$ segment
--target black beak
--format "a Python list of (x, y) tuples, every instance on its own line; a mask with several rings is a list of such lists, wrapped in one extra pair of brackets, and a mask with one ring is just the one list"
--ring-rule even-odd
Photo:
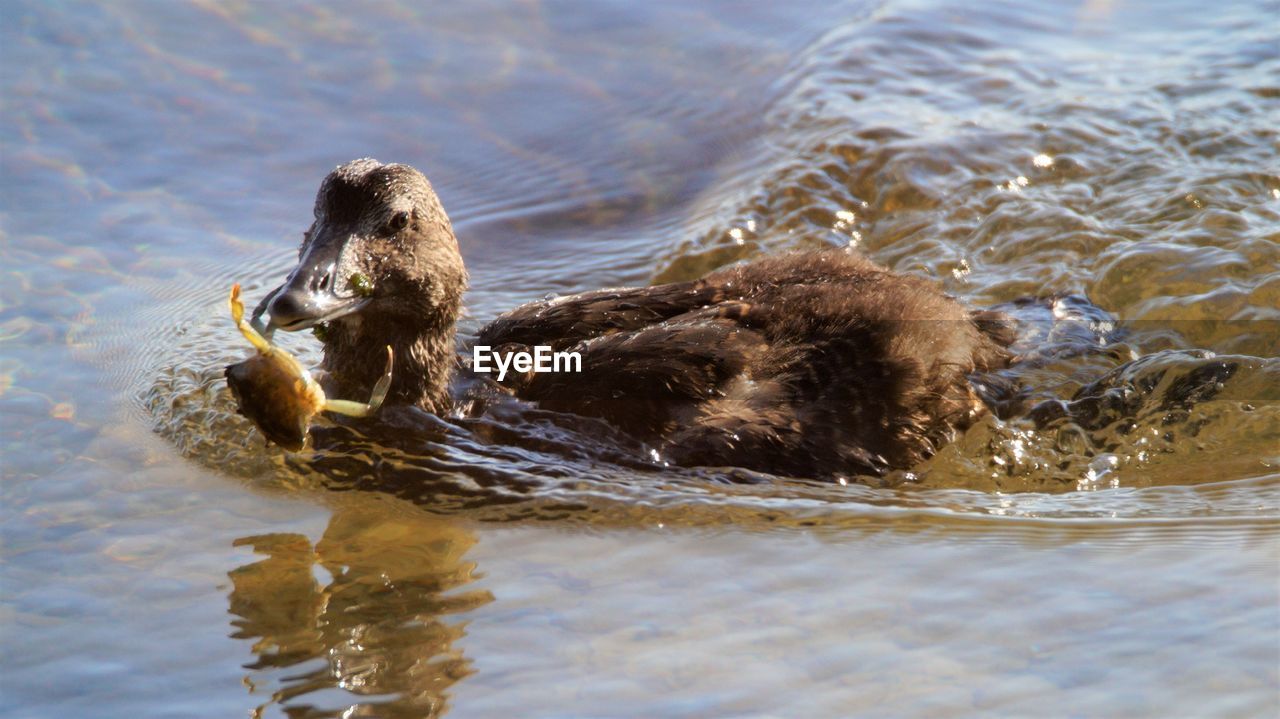
[[(350, 240), (350, 235), (343, 232), (340, 238), (317, 227), (313, 232), (299, 263), (289, 275), (284, 284), (266, 296), (255, 310), (252, 317), (253, 324), (269, 337), (274, 330), (297, 331), (358, 311), (367, 302), (364, 298), (354, 295), (338, 278), (343, 250)], [(267, 312), (271, 319), (264, 327), (259, 318)]]

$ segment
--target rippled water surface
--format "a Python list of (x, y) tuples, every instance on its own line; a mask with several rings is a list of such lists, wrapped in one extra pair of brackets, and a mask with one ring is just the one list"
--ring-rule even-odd
[[(416, 4), (0, 3), (0, 631), (6, 660), (0, 690), (14, 716), (638, 716), (1268, 716), (1280, 711), (1280, 38), (1280, 4), (1163, 2), (801, 3), (470, 3), (419, 9)], [(848, 245), (897, 270), (932, 277), (972, 306), (1001, 306), (1019, 319), (1021, 364), (983, 384), (1008, 388), (1000, 410), (912, 471), (833, 484), (720, 469), (666, 469), (609, 429), (509, 402), (467, 419), (391, 409), (376, 423), (319, 426), (324, 452), (271, 449), (233, 410), (220, 371), (247, 350), (226, 316), (225, 293), (238, 280), (254, 302), (289, 269), (318, 182), (333, 165), (362, 155), (415, 164), (432, 179), (453, 219), (472, 278), (462, 336), (516, 303), (585, 289), (688, 278), (741, 259), (792, 248)], [(303, 335), (287, 345), (314, 363), (317, 342)]]

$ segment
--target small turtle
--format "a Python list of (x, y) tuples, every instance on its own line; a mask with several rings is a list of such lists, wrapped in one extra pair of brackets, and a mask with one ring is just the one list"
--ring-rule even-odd
[(368, 403), (345, 400), (327, 399), (321, 386), (298, 360), (283, 349), (274, 345), (244, 319), (244, 306), (240, 298), (240, 285), (234, 284), (229, 295), (229, 304), (233, 320), (240, 331), (258, 351), (254, 356), (226, 368), (225, 376), (241, 413), (253, 421), (268, 439), (291, 451), (299, 451), (304, 445), (311, 419), (322, 410), (358, 417), (369, 416), (378, 410), (386, 396), (392, 376), (393, 356), (391, 346), (386, 346), (387, 362), (385, 372), (375, 385)]

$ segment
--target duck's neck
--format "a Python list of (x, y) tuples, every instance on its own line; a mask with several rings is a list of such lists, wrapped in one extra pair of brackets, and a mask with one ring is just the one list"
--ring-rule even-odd
[(333, 322), (326, 332), (324, 367), (329, 376), (327, 391), (334, 398), (365, 401), (385, 371), (387, 346), (392, 347), (394, 358), (393, 376), (386, 403), (415, 405), (435, 414), (444, 413), (449, 407), (448, 386), (456, 360), (454, 340), (457, 311), (441, 313), (424, 324), (421, 319), (414, 323), (385, 318), (380, 321), (365, 320)]

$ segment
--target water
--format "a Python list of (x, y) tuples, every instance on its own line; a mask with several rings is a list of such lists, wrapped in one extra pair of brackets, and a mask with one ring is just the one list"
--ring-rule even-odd
[[(449, 716), (1270, 715), (1280, 709), (1280, 350), (1280, 4), (1060, 3), (800, 3), (774, 8), (734, 4), (470, 3), (463, 7), (8, 3), (0, 4), (0, 238), (0, 557), (0, 621), (6, 665), (0, 689), (14, 716)], [(231, 412), (219, 372), (245, 351), (225, 314), (225, 291), (239, 280), (252, 302), (288, 269), (318, 181), (334, 164), (365, 155), (417, 165), (431, 177), (454, 221), (472, 277), (464, 335), (509, 306), (552, 293), (690, 277), (739, 258), (796, 247), (851, 244), (895, 269), (932, 276), (974, 306), (1073, 293), (1054, 308), (1090, 321), (1056, 339), (1047, 302), (1027, 310), (1024, 412), (984, 422), (912, 473), (847, 486), (645, 466), (607, 435), (515, 406), (470, 423), (391, 412), (385, 422), (417, 428), (411, 440), (328, 425), (349, 453), (290, 456), (269, 448)], [(289, 345), (314, 361), (315, 341), (297, 336)]]

